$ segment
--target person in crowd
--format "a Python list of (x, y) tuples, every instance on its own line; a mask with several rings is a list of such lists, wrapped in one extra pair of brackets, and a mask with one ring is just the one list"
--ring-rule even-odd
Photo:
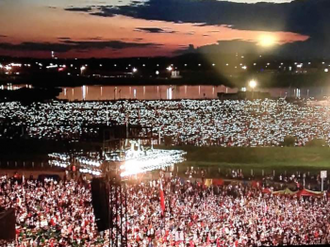
[(295, 146), (302, 146), (314, 139), (323, 139), (329, 146), (330, 140), (330, 107), (326, 105), (294, 104), (283, 99), (273, 100), (269, 99), (261, 100), (222, 100), (215, 99), (211, 100), (145, 101), (131, 100), (123, 100), (112, 102), (63, 102), (55, 101), (47, 103), (34, 103), (28, 107), (18, 102), (0, 102), (0, 124), (2, 119), (6, 121), (10, 120), (10, 127), (6, 126), (2, 131), (2, 136), (14, 137), (22, 132), (20, 126), (26, 126), (28, 135), (37, 138), (61, 140), (70, 139), (78, 139), (82, 137), (97, 135), (97, 129), (81, 127), (87, 125), (105, 124), (113, 121), (121, 124), (130, 123), (153, 128), (154, 137), (162, 141), (169, 140), (171, 144), (180, 145), (210, 146), (214, 145), (227, 147), (228, 146), (279, 146), (283, 145), (284, 138), (290, 136), (295, 137)]
[[(164, 215), (160, 206), (159, 191), (160, 185), (156, 182), (133, 184), (127, 185), (127, 226), (128, 246), (190, 246), (214, 246), (218, 247), (233, 246), (261, 246), (330, 244), (330, 201), (326, 196), (305, 198), (294, 196), (284, 196), (262, 193), (262, 189), (244, 184), (233, 184), (209, 187), (177, 178), (173, 178), (164, 181), (165, 207)], [(72, 180), (60, 181), (47, 180), (41, 181), (27, 179), (21, 183), (13, 178), (2, 176), (0, 180), (0, 207), (7, 208), (14, 208), (16, 212), (16, 242), (11, 244), (17, 246), (109, 246), (109, 232), (98, 233), (91, 203), (91, 194), (90, 183), (86, 181), (77, 182)]]

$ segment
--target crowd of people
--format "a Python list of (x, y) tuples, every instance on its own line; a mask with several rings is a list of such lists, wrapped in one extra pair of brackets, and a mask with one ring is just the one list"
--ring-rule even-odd
[[(154, 136), (157, 140), (163, 141), (170, 138), (171, 143), (179, 145), (186, 144), (200, 146), (212, 145), (227, 146), (281, 146), (286, 136), (295, 136), (296, 146), (302, 146), (314, 139), (322, 139), (330, 144), (330, 107), (326, 105), (322, 106), (290, 103), (282, 99), (274, 100), (214, 100), (147, 101), (127, 100), (100, 102), (63, 102), (55, 101), (48, 103), (35, 103), (29, 106), (25, 106), (18, 102), (6, 102), (0, 103), (0, 123), (9, 122), (11, 126), (26, 126), (28, 135), (38, 138), (65, 139), (74, 139), (79, 137), (84, 131), (97, 132), (96, 129), (83, 130), (83, 126), (89, 125), (106, 124), (113, 121), (119, 124), (129, 123), (152, 127)], [(0, 134), (4, 135), (5, 130)]]
[[(191, 182), (176, 178), (172, 178), (163, 182), (165, 210), (161, 205), (159, 181), (131, 184), (127, 186), (128, 247), (141, 246), (151, 247), (158, 246), (214, 246), (219, 247), (236, 246), (263, 246), (321, 244), (330, 244), (330, 201), (327, 196), (309, 197), (283, 196), (263, 193), (262, 188), (240, 183), (206, 187), (200, 183)], [(86, 181), (63, 180), (58, 182), (50, 180), (41, 181), (26, 179), (21, 183), (3, 175), (0, 179), (0, 207), (7, 208), (14, 208), (16, 212), (16, 246), (108, 246), (108, 233), (101, 234), (97, 232), (91, 199), (90, 183)]]
[(0, 178), (0, 207), (5, 208), (14, 208), (16, 211), (16, 224), (17, 246), (85, 246), (105, 242), (97, 234), (95, 229), (93, 209), (91, 206), (91, 194), (89, 188), (78, 184), (74, 181), (51, 181), (26, 180), (22, 183), (18, 183), (15, 179), (4, 176)]

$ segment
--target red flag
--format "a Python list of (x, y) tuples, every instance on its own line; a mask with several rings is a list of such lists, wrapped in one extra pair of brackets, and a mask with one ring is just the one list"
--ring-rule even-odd
[(164, 193), (162, 185), (162, 181), (160, 184), (160, 204), (162, 212), (163, 217), (164, 216), (165, 208), (165, 202)]

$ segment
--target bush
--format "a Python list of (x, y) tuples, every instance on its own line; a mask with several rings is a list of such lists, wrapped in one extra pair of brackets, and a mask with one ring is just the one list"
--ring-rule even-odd
[(295, 145), (295, 137), (291, 136), (287, 136), (284, 138), (283, 145), (283, 146), (292, 147)]
[(306, 143), (306, 147), (324, 147), (328, 146), (327, 142), (323, 139), (314, 139)]

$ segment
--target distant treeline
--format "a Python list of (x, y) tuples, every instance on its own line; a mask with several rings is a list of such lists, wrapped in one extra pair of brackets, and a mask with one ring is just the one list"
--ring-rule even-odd
[(69, 76), (61, 74), (46, 74), (48, 73), (34, 75), (15, 77), (0, 77), (0, 85), (9, 83), (16, 84), (28, 84), (40, 87), (57, 87), (89, 85), (173, 85), (224, 85), (229, 87), (238, 88), (246, 86), (251, 79), (258, 80), (258, 88), (289, 87), (294, 87), (298, 88), (305, 87), (328, 86), (330, 76), (326, 73), (293, 74), (285, 73), (248, 73), (233, 75), (226, 75), (212, 71), (206, 72), (185, 72), (181, 73), (181, 78), (172, 79), (170, 78), (131, 77), (127, 78), (102, 78), (87, 76)]

